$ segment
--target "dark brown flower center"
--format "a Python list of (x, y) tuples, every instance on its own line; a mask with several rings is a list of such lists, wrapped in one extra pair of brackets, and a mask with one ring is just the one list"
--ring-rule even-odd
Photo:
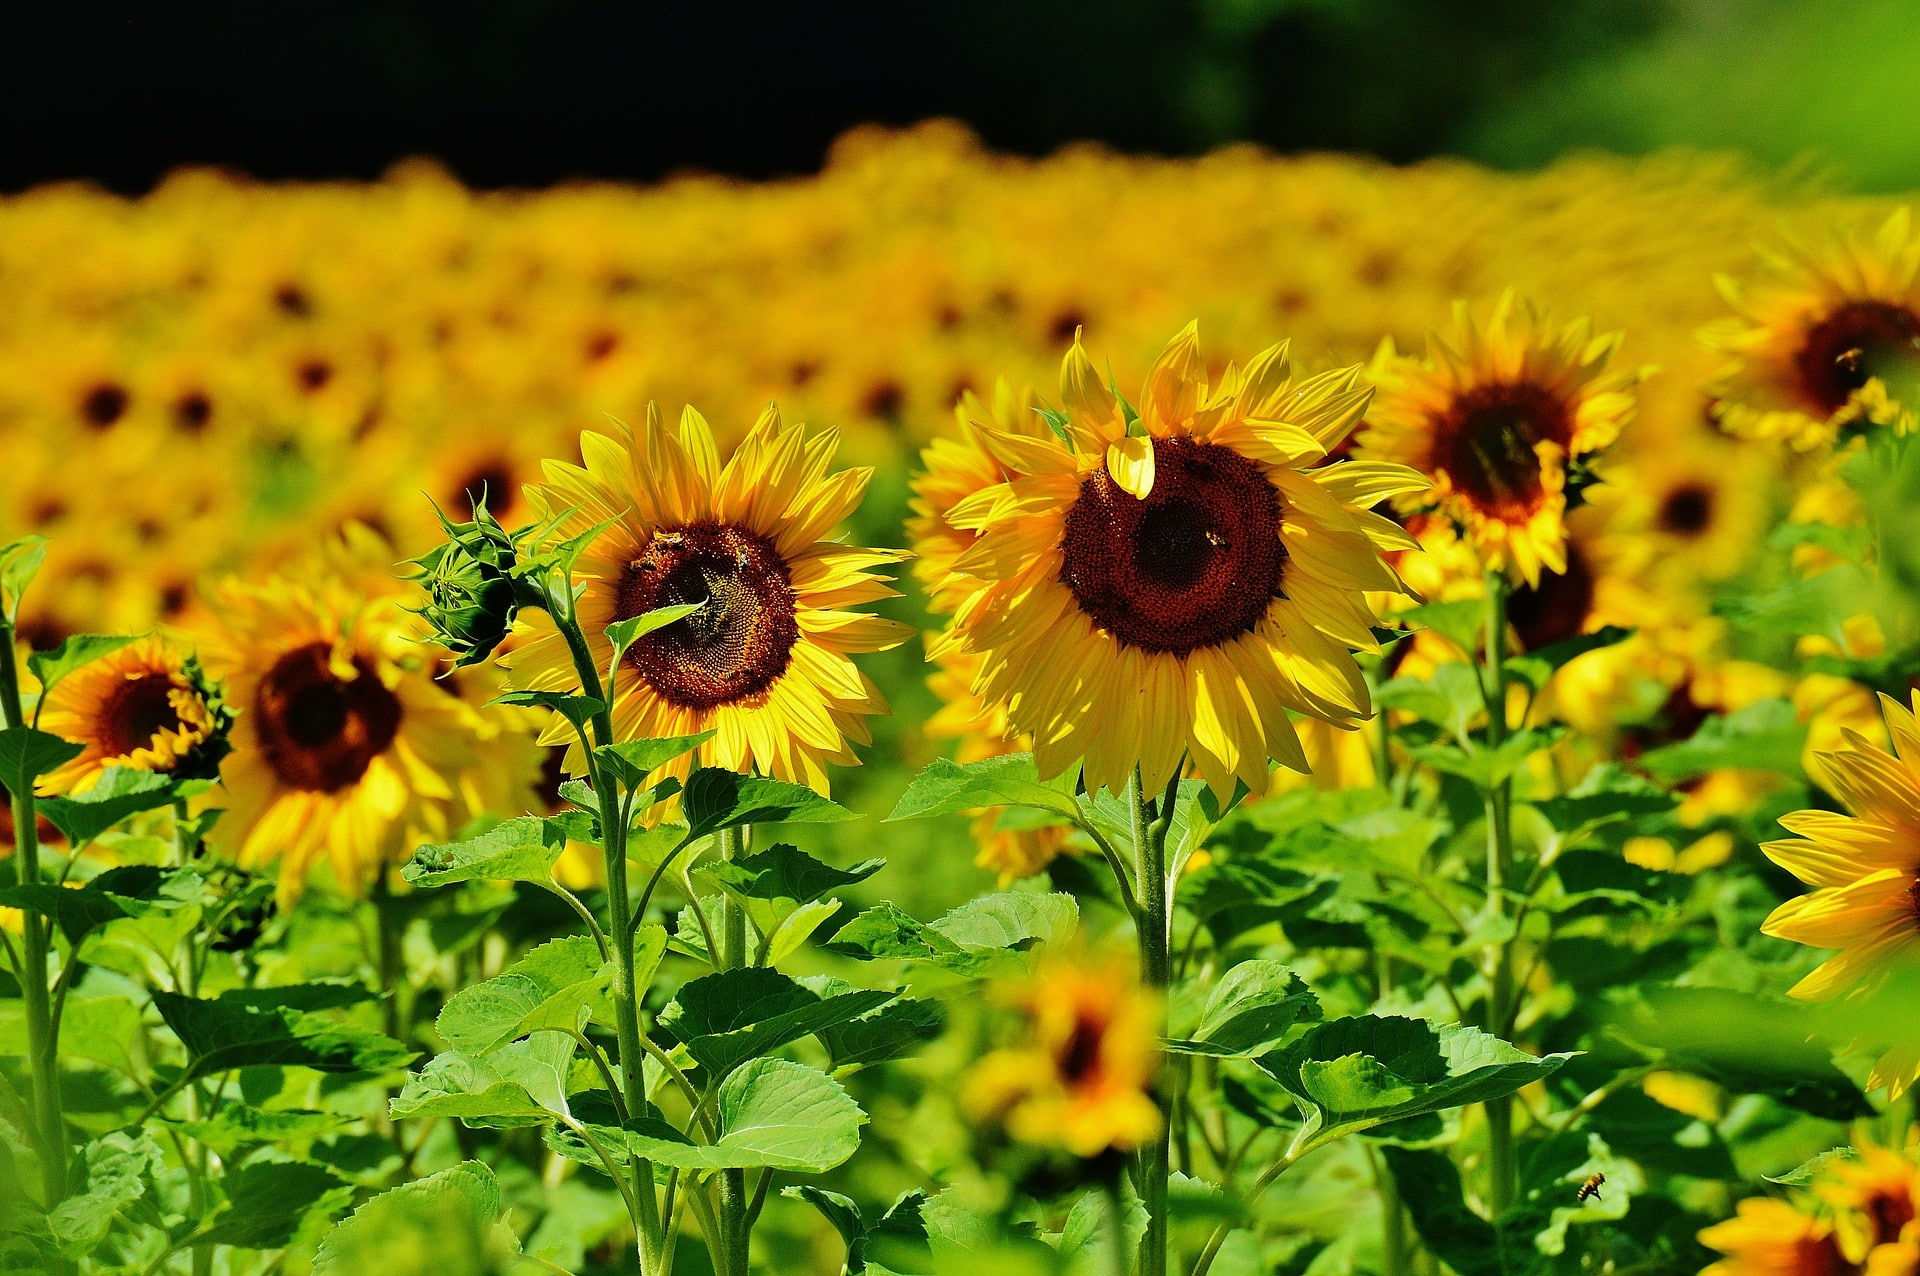
[(149, 745), (162, 730), (178, 730), (183, 725), (172, 700), (175, 682), (164, 673), (143, 673), (124, 681), (115, 688), (103, 707), (99, 731), (99, 743), (108, 757), (122, 756)]
[(174, 421), (179, 428), (189, 433), (200, 433), (209, 423), (213, 414), (212, 400), (205, 391), (191, 390), (184, 393), (175, 400), (173, 407)]
[(1094, 1076), (1100, 1067), (1102, 1044), (1109, 1026), (1107, 1022), (1084, 1009), (1076, 1018), (1072, 1031), (1056, 1052), (1056, 1061), (1060, 1077), (1070, 1087), (1083, 1085)]
[(1846, 303), (1809, 328), (1794, 361), (1804, 395), (1817, 407), (1829, 413), (1844, 407), (1854, 393), (1875, 377), (1885, 378), (1903, 369), (1910, 379), (1920, 367), (1920, 316), (1903, 306), (1873, 300)]
[(702, 522), (654, 533), (644, 551), (627, 565), (618, 581), (614, 620), (628, 619), (664, 607), (699, 603), (701, 609), (636, 641), (628, 651), (626, 661), (659, 696), (683, 708), (702, 709), (750, 701), (766, 693), (787, 668), (799, 634), (794, 593), (787, 567), (770, 540), (746, 529), (716, 522)]
[(129, 393), (121, 386), (111, 383), (101, 383), (90, 388), (83, 396), (81, 402), (81, 413), (87, 424), (97, 429), (105, 429), (117, 423), (126, 413), (129, 403)]
[(490, 511), (498, 518), (513, 506), (518, 496), (518, 488), (507, 462), (500, 458), (492, 458), (478, 464), (459, 481), (453, 496), (451, 514), (458, 520), (484, 496)]
[(1586, 558), (1576, 544), (1567, 545), (1567, 568), (1565, 573), (1543, 573), (1537, 586), (1523, 587), (1513, 591), (1508, 601), (1508, 615), (1523, 650), (1531, 652), (1577, 636), (1583, 632), (1595, 601), (1596, 578)]
[(1280, 538), (1282, 519), (1280, 495), (1257, 464), (1227, 447), (1185, 439), (1155, 439), (1155, 485), (1145, 500), (1137, 499), (1116, 484), (1103, 466), (1087, 476), (1063, 524), (1061, 577), (1085, 615), (1125, 645), (1180, 655), (1227, 641), (1254, 628), (1279, 593), (1287, 554)]
[(314, 643), (283, 654), (260, 682), (254, 699), (255, 724), (266, 758), (281, 780), (292, 787), (331, 793), (359, 781), (374, 758), (386, 750), (398, 735), (403, 707), (365, 660), (355, 657), (353, 677), (343, 679), (331, 668), (329, 644)]
[(1453, 487), (1486, 513), (1506, 520), (1522, 519), (1534, 513), (1546, 493), (1536, 445), (1550, 441), (1566, 451), (1572, 440), (1573, 424), (1566, 402), (1552, 391), (1528, 382), (1482, 385), (1462, 393), (1436, 425), (1434, 465), (1448, 475)]
[(1697, 536), (1708, 528), (1712, 520), (1714, 501), (1712, 492), (1705, 484), (1689, 483), (1670, 490), (1662, 501), (1657, 512), (1656, 521), (1661, 530), (1674, 535), (1685, 537)]

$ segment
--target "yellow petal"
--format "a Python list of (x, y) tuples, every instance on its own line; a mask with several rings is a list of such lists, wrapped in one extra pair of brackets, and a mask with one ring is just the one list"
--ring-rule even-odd
[(1139, 499), (1144, 499), (1152, 492), (1155, 476), (1155, 459), (1152, 439), (1134, 436), (1125, 436), (1110, 444), (1107, 450), (1106, 461), (1108, 472), (1121, 488)]

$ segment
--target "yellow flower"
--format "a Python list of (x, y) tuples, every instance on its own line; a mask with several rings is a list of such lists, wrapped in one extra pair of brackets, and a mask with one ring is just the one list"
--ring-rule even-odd
[(959, 438), (937, 437), (920, 454), (921, 469), (912, 481), (911, 515), (905, 527), (914, 555), (913, 571), (935, 612), (950, 613), (966, 598), (967, 580), (954, 573), (954, 565), (979, 537), (975, 531), (954, 527), (946, 516), (963, 501), (981, 490), (1010, 481), (1016, 475), (995, 456), (982, 436), (982, 425), (1003, 433), (1040, 439), (1047, 435), (1048, 427), (1030, 390), (1015, 391), (1004, 381), (997, 382), (990, 405), (968, 390), (954, 409)]
[[(1793, 996), (1818, 1000), (1873, 988), (1896, 970), (1920, 961), (1920, 731), (1910, 710), (1883, 696), (1882, 707), (1894, 748), (1892, 755), (1875, 748), (1856, 732), (1843, 731), (1844, 748), (1818, 756), (1816, 776), (1851, 814), (1809, 810), (1782, 817), (1780, 824), (1798, 837), (1764, 844), (1765, 854), (1814, 889), (1777, 907), (1762, 926), (1764, 933), (1815, 947), (1840, 950), (1791, 989)], [(1894, 1098), (1920, 1077), (1920, 1063), (1911, 1048), (1891, 1050), (1877, 1065), (1870, 1084), (1887, 1087)]]
[(257, 584), (226, 582), (211, 600), (216, 628), (202, 644), (210, 667), (222, 676), (239, 715), (223, 777), (225, 813), (212, 831), (212, 843), (249, 869), (277, 862), (282, 899), (297, 898), (317, 864), (325, 861), (339, 890), (363, 893), (382, 870), (421, 843), (447, 837), (475, 808), (500, 809), (510, 795), (475, 791), (489, 773), (476, 755), (483, 731), (474, 711), (433, 679), (436, 651), (415, 641), (416, 627), (397, 596), (372, 596), (339, 574), (337, 556)]
[(1762, 248), (1760, 276), (1751, 286), (1725, 276), (1717, 281), (1737, 315), (1703, 329), (1702, 341), (1732, 358), (1706, 390), (1714, 399), (1713, 413), (1727, 431), (1744, 437), (1782, 439), (1803, 450), (1832, 443), (1845, 428), (1869, 425), (1890, 426), (1903, 433), (1913, 428), (1920, 361), (1920, 237), (1913, 233), (1909, 209), (1901, 208), (1888, 217), (1868, 244), (1850, 232), (1838, 232), (1824, 248), (1788, 239), (1778, 249)]
[(1738, 1203), (1736, 1217), (1700, 1231), (1698, 1238), (1703, 1245), (1727, 1256), (1703, 1270), (1701, 1276), (1842, 1276), (1855, 1270), (1843, 1257), (1830, 1224), (1798, 1211), (1785, 1201), (1767, 1198), (1749, 1198)]
[[(852, 745), (870, 742), (864, 718), (886, 711), (885, 699), (849, 657), (896, 646), (913, 632), (902, 624), (853, 609), (893, 594), (875, 570), (905, 557), (900, 551), (862, 548), (828, 538), (860, 501), (872, 471), (858, 468), (828, 474), (837, 435), (787, 424), (771, 406), (723, 464), (706, 420), (688, 407), (676, 435), (650, 407), (643, 427), (580, 436), (584, 467), (549, 460), (544, 483), (528, 489), (536, 514), (558, 520), (557, 535), (572, 536), (611, 519), (575, 564), (579, 619), (601, 670), (612, 660), (607, 625), (664, 607), (698, 602), (702, 609), (637, 640), (622, 659), (612, 712), (616, 734), (624, 740), (717, 732), (698, 752), (704, 764), (763, 773), (827, 791), (826, 763), (854, 764)], [(571, 690), (578, 682), (565, 642), (544, 613), (535, 613), (530, 637), (507, 657), (516, 686)], [(559, 743), (572, 729), (557, 720), (542, 742)], [(566, 765), (577, 775), (585, 764), (574, 743)], [(690, 761), (683, 758), (665, 769), (684, 776)]]
[(184, 778), (213, 778), (226, 748), (224, 732), (232, 717), (199, 669), (198, 663), (160, 638), (148, 636), (88, 664), (55, 683), (40, 713), (40, 729), (85, 746), (82, 753), (40, 779), (37, 788), (46, 795), (89, 789), (109, 767), (177, 774)]
[(1119, 789), (1138, 765), (1150, 790), (1168, 783), (1185, 753), (1215, 791), (1265, 790), (1270, 757), (1304, 772), (1308, 766), (1286, 711), (1344, 722), (1369, 714), (1369, 692), (1349, 649), (1378, 650), (1364, 591), (1402, 589), (1380, 551), (1412, 547), (1411, 537), (1365, 507), (1425, 482), (1402, 466), (1357, 461), (1309, 469), (1356, 424), (1369, 398), (1354, 368), (1292, 382), (1283, 346), (1268, 349), (1209, 389), (1192, 324), (1164, 350), (1149, 375), (1138, 417), (1100, 379), (1077, 341), (1061, 370), (1066, 441), (981, 428), (982, 439), (1015, 478), (982, 490), (949, 512), (948, 523), (980, 535), (953, 568), (971, 579), (947, 641), (982, 658), (974, 690), (988, 704), (1004, 705), (1013, 728), (1032, 738), (1040, 773), (1052, 777), (1082, 759), (1089, 788)]
[[(1827, 1163), (1824, 1175), (1815, 1185), (1816, 1194), (1834, 1210), (1836, 1233), (1843, 1253), (1854, 1262), (1867, 1262), (1885, 1248), (1895, 1250), (1881, 1260), (1891, 1263), (1905, 1242), (1920, 1243), (1920, 1231), (1914, 1226), (1920, 1213), (1920, 1170), (1909, 1157), (1870, 1143), (1862, 1143), (1853, 1158), (1838, 1158)], [(1917, 1251), (1907, 1250), (1909, 1258)]]
[[(985, 705), (970, 690), (979, 658), (949, 649), (935, 654), (936, 669), (926, 681), (944, 705), (928, 719), (925, 729), (929, 738), (957, 740), (956, 760), (963, 763), (1026, 750), (1029, 743), (1012, 730), (1003, 707)], [(974, 863), (998, 874), (1003, 887), (1020, 878), (1037, 875), (1060, 854), (1069, 850), (1070, 827), (1052, 824), (1033, 828), (999, 828), (1003, 808), (990, 808), (978, 813), (971, 825), (977, 849)]]
[(1595, 337), (1584, 318), (1557, 329), (1511, 292), (1502, 295), (1482, 328), (1464, 304), (1456, 305), (1454, 333), (1431, 336), (1426, 360), (1396, 356), (1386, 347), (1373, 370), (1381, 391), (1357, 448), (1359, 456), (1409, 465), (1431, 477), (1431, 485), (1397, 501), (1404, 512), (1434, 505), (1454, 521), (1488, 568), (1509, 569), (1533, 586), (1544, 571), (1564, 572), (1568, 469), (1611, 445), (1635, 409), (1633, 389), (1644, 373), (1608, 370), (1620, 334)]
[(1025, 1038), (1019, 1045), (992, 1052), (975, 1064), (963, 1082), (962, 1104), (976, 1120), (998, 1119), (1012, 1136), (1027, 1143), (1060, 1147), (1080, 1157), (1136, 1148), (1159, 1133), (1161, 1118), (1150, 1091), (1159, 1057), (1157, 1029), (1161, 1014), (1157, 997), (1139, 986), (1123, 959), (1049, 959), (1028, 979), (1003, 986), (999, 997), (1025, 1015)]

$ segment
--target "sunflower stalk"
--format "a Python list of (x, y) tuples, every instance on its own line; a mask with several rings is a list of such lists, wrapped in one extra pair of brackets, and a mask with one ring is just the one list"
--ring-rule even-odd
[[(615, 969), (613, 1000), (615, 1008), (617, 1056), (627, 1111), (645, 1112), (644, 1056), (639, 1019), (639, 991), (635, 985), (635, 936), (627, 875), (626, 842), (627, 832), (617, 779), (599, 766), (592, 749), (586, 751), (589, 780), (597, 797), (608, 901), (608, 937), (613, 949)], [(590, 719), (590, 731), (597, 748), (617, 742), (599, 670), (571, 607), (566, 614), (554, 616), (557, 629), (563, 634), (585, 695), (603, 705)], [(634, 1219), (642, 1274), (648, 1276), (663, 1272), (665, 1241), (651, 1162), (637, 1157), (632, 1162), (638, 1218)]]
[[(22, 911), (19, 981), (21, 985), (37, 1131), (36, 1151), (40, 1164), (44, 1203), (49, 1207), (66, 1197), (66, 1139), (58, 1083), (57, 1029), (52, 1019), (49, 986), (50, 937), (45, 917), (29, 908)], [(10, 793), (17, 851), (15, 857), (17, 881), (25, 886), (40, 880), (37, 810), (31, 784), (21, 784)], [(22, 708), (13, 620), (8, 616), (0, 618), (0, 720), (9, 731), (27, 727)]]
[[(1507, 739), (1504, 657), (1507, 622), (1508, 582), (1503, 572), (1493, 571), (1486, 575), (1485, 681), (1488, 745), (1497, 750)], [(1486, 867), (1489, 917), (1495, 922), (1505, 915), (1507, 882), (1512, 875), (1509, 780), (1501, 779), (1489, 785), (1483, 793), (1488, 834)], [(1511, 1096), (1490, 1099), (1484, 1106), (1488, 1135), (1488, 1202), (1491, 1213), (1497, 1218), (1513, 1201), (1516, 1186)], [(1512, 937), (1491, 941), (1482, 959), (1488, 980), (1487, 1031), (1505, 1036), (1514, 1003)]]
[[(1181, 767), (1177, 766), (1157, 806), (1146, 798), (1141, 772), (1136, 765), (1126, 784), (1140, 901), (1139, 928), (1141, 979), (1144, 986), (1164, 993), (1171, 983), (1171, 886), (1167, 870), (1166, 843), (1177, 793)], [(1140, 1192), (1147, 1218), (1139, 1259), (1138, 1276), (1165, 1276), (1169, 1262), (1168, 1205), (1174, 1077), (1172, 1067), (1163, 1061), (1153, 1092), (1160, 1111), (1160, 1131), (1140, 1150), (1138, 1166)]]
[[(720, 1271), (727, 1276), (748, 1276), (750, 1265), (750, 1237), (753, 1209), (748, 1199), (745, 1170), (731, 1169), (722, 1171), (719, 1177), (719, 1228), (722, 1253), (718, 1255)], [(723, 897), (718, 949), (715, 953), (716, 968), (723, 971), (739, 968), (748, 960), (745, 910), (730, 892)], [(748, 852), (748, 829), (739, 826), (722, 830), (717, 835), (719, 856), (727, 863), (741, 858)]]

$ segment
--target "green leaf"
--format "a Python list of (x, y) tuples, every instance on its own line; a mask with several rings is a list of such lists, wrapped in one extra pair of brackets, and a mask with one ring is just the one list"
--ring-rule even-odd
[(165, 1172), (165, 1158), (158, 1145), (144, 1132), (135, 1134), (112, 1132), (89, 1143), (79, 1158), (85, 1170), (86, 1189), (50, 1209), (46, 1222), (58, 1249), (68, 1257), (79, 1258), (101, 1244), (121, 1212), (145, 1196), (149, 1185)]
[(556, 691), (512, 690), (497, 696), (492, 703), (513, 707), (532, 707), (543, 708), (559, 714), (579, 731), (584, 732), (593, 717), (608, 708), (604, 701), (586, 696)]
[[(611, 1009), (605, 998), (615, 974), (613, 962), (603, 960), (592, 937), (575, 935), (557, 939), (533, 949), (498, 976), (460, 990), (447, 1000), (436, 1020), (435, 1029), (453, 1050), (478, 1055), (542, 1029), (578, 1031), (589, 1015), (611, 1023)], [(635, 984), (643, 988), (664, 950), (665, 928), (647, 925), (638, 936)]]
[(1555, 1072), (1572, 1054), (1533, 1056), (1474, 1028), (1435, 1025), (1405, 1017), (1370, 1015), (1338, 1019), (1317, 1026), (1286, 1048), (1256, 1061), (1300, 1101), (1316, 1128), (1315, 1143), (1415, 1116), (1457, 1108), (1510, 1094)]
[(97, 781), (79, 794), (38, 799), (38, 810), (61, 831), (72, 846), (82, 846), (131, 815), (169, 805), (175, 796), (171, 778), (161, 773), (117, 766), (108, 768)]
[(863, 1251), (866, 1227), (857, 1204), (846, 1196), (808, 1184), (787, 1186), (782, 1189), (782, 1196), (812, 1204), (840, 1236), (848, 1252), (843, 1269), (850, 1276), (855, 1276), (865, 1270)]
[(684, 736), (658, 739), (637, 739), (600, 747), (595, 751), (602, 764), (615, 770), (629, 787), (637, 787), (649, 774), (665, 764), (697, 748), (716, 733), (710, 730)]
[(835, 868), (784, 842), (730, 862), (718, 860), (703, 867), (698, 874), (739, 901), (761, 934), (771, 936), (794, 911), (825, 896), (867, 880), (885, 866), (882, 859), (867, 859), (847, 869)]
[(905, 1056), (921, 1045), (938, 1037), (946, 1022), (946, 1012), (940, 1003), (926, 999), (900, 998), (857, 1018), (820, 1029), (815, 1035), (829, 1055), (831, 1068), (835, 1070), (863, 1067)]
[(681, 795), (682, 809), (692, 838), (734, 827), (771, 822), (836, 822), (860, 818), (854, 813), (803, 786), (764, 777), (745, 775), (720, 768), (699, 768), (692, 773)]
[(977, 975), (994, 968), (1013, 969), (1021, 965), (1017, 954), (1037, 944), (1057, 944), (1071, 937), (1078, 924), (1078, 906), (1070, 895), (1008, 892), (985, 896), (958, 907), (933, 923), (921, 923), (888, 902), (859, 914), (824, 947), (856, 958), (925, 961), (955, 973)]
[(707, 604), (703, 601), (698, 603), (678, 604), (657, 608), (633, 617), (607, 624), (603, 632), (614, 647), (608, 666), (615, 666), (631, 645), (640, 638), (676, 622), (701, 610)]
[(315, 1211), (336, 1212), (350, 1200), (353, 1187), (327, 1167), (307, 1161), (255, 1161), (227, 1169), (219, 1180), (228, 1202), (197, 1234), (199, 1242), (253, 1249), (279, 1249), (290, 1245), (304, 1220)]
[(54, 770), (84, 751), (84, 747), (30, 727), (21, 726), (0, 729), (0, 783), (10, 792), (29, 791), (37, 778)]
[(760, 964), (777, 966), (801, 946), (819, 927), (840, 914), (842, 906), (837, 900), (821, 900), (802, 905), (784, 918), (766, 939)]
[(1078, 808), (1071, 794), (1040, 783), (1031, 753), (1003, 755), (964, 764), (937, 758), (915, 777), (888, 817), (889, 821), (924, 818), (1002, 806), (1029, 807), (1049, 811), (1070, 819), (1078, 817)]
[(327, 1233), (320, 1242), (312, 1270), (315, 1276), (361, 1276), (372, 1271), (384, 1276), (457, 1276), (505, 1269), (501, 1241), (495, 1234), (501, 1211), (501, 1192), (491, 1170), (479, 1161), (467, 1161), (373, 1197)]
[(1165, 1042), (1171, 1052), (1248, 1059), (1274, 1048), (1298, 1021), (1320, 1019), (1321, 1009), (1317, 998), (1300, 977), (1278, 960), (1256, 959), (1232, 967), (1213, 989), (1192, 1039)]
[(1462, 600), (1431, 603), (1409, 609), (1400, 615), (1400, 619), (1410, 625), (1433, 630), (1470, 655), (1478, 651), (1484, 640), (1488, 603), (1479, 599)]
[(1677, 795), (1611, 763), (1594, 767), (1574, 788), (1561, 796), (1533, 803), (1555, 829), (1571, 841), (1582, 839), (1596, 829), (1621, 820), (1648, 820), (1671, 812), (1678, 803)]
[(65, 638), (53, 649), (29, 653), (26, 663), (41, 685), (41, 696), (45, 695), (65, 676), (91, 662), (139, 641), (143, 635), (74, 634)]
[(1763, 1175), (1766, 1181), (1784, 1186), (1795, 1187), (1805, 1187), (1827, 1176), (1836, 1165), (1848, 1163), (1857, 1159), (1858, 1153), (1852, 1146), (1840, 1146), (1821, 1152), (1781, 1175)]
[(856, 990), (822, 996), (786, 975), (765, 967), (743, 967), (698, 978), (681, 987), (674, 1001), (661, 1012), (659, 1023), (678, 1038), (697, 1063), (719, 1077), (748, 1061), (824, 1028), (856, 1019), (894, 999), (895, 993), (878, 990)]
[(148, 865), (124, 865), (105, 871), (82, 886), (74, 888), (41, 883), (0, 888), (0, 905), (31, 910), (53, 919), (71, 945), (76, 945), (92, 930), (122, 918), (144, 915), (160, 896), (167, 876), (161, 869)]
[(566, 847), (565, 828), (555, 820), (529, 816), (505, 821), (477, 836), (463, 841), (419, 846), (402, 869), (402, 878), (416, 886), (433, 887), (473, 880), (551, 882), (551, 867)]
[(338, 987), (331, 985), (296, 985), (285, 988), (231, 991), (213, 999), (195, 999), (156, 989), (150, 994), (154, 1005), (189, 1054), (188, 1079), (237, 1068), (263, 1065), (300, 1066), (326, 1072), (383, 1072), (400, 1066), (414, 1056), (406, 1046), (383, 1035), (335, 1021), (309, 1008), (322, 1001), (337, 1005), (344, 992), (365, 993), (355, 988), (334, 993), (316, 991)]
[(448, 1051), (434, 1057), (421, 1071), (409, 1077), (400, 1094), (391, 1101), (391, 1115), (396, 1118), (444, 1116), (457, 1118), (469, 1126), (504, 1128), (545, 1124), (557, 1116), (571, 1116), (566, 1087), (575, 1049), (574, 1038), (558, 1031), (545, 1031), (479, 1056)]
[(1770, 699), (1755, 702), (1732, 713), (1709, 718), (1690, 739), (1649, 751), (1637, 763), (1656, 779), (1673, 785), (1721, 769), (1768, 770), (1790, 775), (1798, 774), (1807, 725), (1799, 721), (1790, 700)]
[(335, 1113), (302, 1109), (264, 1110), (242, 1102), (225, 1102), (205, 1120), (167, 1122), (230, 1161), (236, 1161), (245, 1149), (271, 1144), (284, 1148), (307, 1144), (346, 1125), (353, 1118)]
[(1461, 776), (1483, 790), (1491, 788), (1516, 774), (1534, 754), (1551, 746), (1561, 733), (1555, 728), (1530, 728), (1516, 733), (1496, 747), (1480, 747), (1470, 750), (1442, 742), (1410, 746), (1408, 752), (1415, 759), (1441, 772)]
[(1484, 701), (1476, 673), (1469, 664), (1442, 664), (1425, 678), (1397, 677), (1380, 686), (1376, 699), (1381, 708), (1405, 711), (1424, 721), (1440, 727), (1460, 741), (1468, 738), (1469, 724), (1484, 713)]
[(9, 624), (16, 623), (22, 596), (45, 560), (47, 537), (38, 533), (22, 536), (0, 547), (0, 603)]
[[(132, 1049), (142, 1043), (142, 1007), (137, 1001), (123, 996), (68, 996), (60, 1020), (59, 1051), (63, 1063), (84, 1061), (110, 1068), (130, 1078), (137, 1076)], [(29, 1055), (24, 1003), (16, 997), (0, 1001), (0, 1054), (22, 1059)]]
[(759, 1167), (816, 1174), (840, 1165), (855, 1153), (866, 1114), (836, 1081), (814, 1068), (786, 1060), (761, 1057), (734, 1071), (721, 1085), (718, 1098), (719, 1138), (711, 1145), (696, 1144), (663, 1122), (645, 1120), (629, 1124), (625, 1139), (630, 1153), (672, 1168), (696, 1171)]

